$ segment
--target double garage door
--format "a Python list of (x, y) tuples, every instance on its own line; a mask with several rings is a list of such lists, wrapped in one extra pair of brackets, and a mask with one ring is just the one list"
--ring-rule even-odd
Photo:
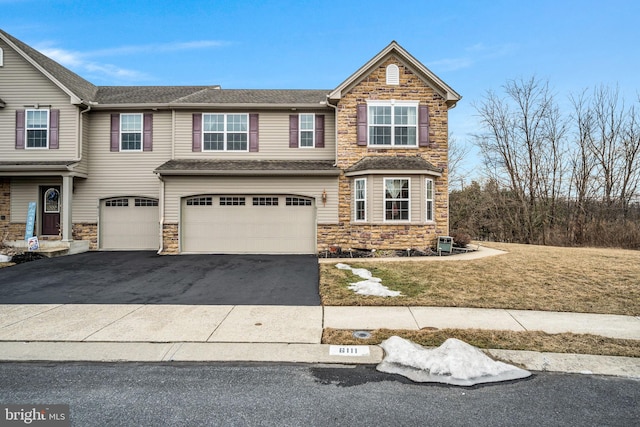
[(157, 250), (159, 246), (159, 213), (158, 200), (140, 197), (120, 197), (102, 200), (100, 206), (100, 248), (110, 250)]
[(275, 254), (316, 253), (316, 224), (315, 203), (313, 198), (283, 195), (202, 195), (194, 197), (190, 197), (182, 199), (181, 232), (181, 251), (189, 253), (270, 253)]

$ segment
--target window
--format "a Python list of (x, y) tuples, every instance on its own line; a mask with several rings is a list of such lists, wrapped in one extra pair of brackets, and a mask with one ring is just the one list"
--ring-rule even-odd
[(371, 146), (408, 146), (417, 147), (418, 111), (418, 102), (411, 102), (391, 101), (389, 102), (369, 102), (368, 107), (368, 129), (369, 133), (368, 144)]
[(314, 147), (315, 145), (314, 139), (315, 129), (314, 130), (315, 114), (299, 114), (299, 147)]
[(157, 207), (158, 205), (158, 200), (153, 199), (139, 198), (135, 198), (135, 206), (138, 207)]
[(60, 194), (58, 189), (53, 188), (48, 188), (44, 195), (44, 213), (60, 213), (60, 202), (59, 198)]
[(366, 221), (366, 179), (362, 178), (354, 180), (355, 189), (354, 193), (355, 199), (355, 221)]
[(48, 148), (49, 132), (49, 110), (43, 110), (39, 109), (37, 110), (26, 110), (26, 148)]
[(248, 151), (248, 136), (249, 132), (248, 125), (248, 114), (203, 114), (203, 151)]
[(384, 178), (384, 187), (385, 191), (384, 196), (384, 207), (385, 221), (410, 221), (410, 190), (409, 179), (405, 178)]
[(310, 199), (297, 197), (286, 197), (286, 206), (312, 206), (312, 202)]
[(245, 206), (245, 198), (243, 197), (220, 197), (220, 206)]
[(276, 197), (253, 197), (253, 206), (278, 206), (278, 198)]
[(121, 151), (142, 151), (142, 114), (120, 114), (120, 147)]
[(434, 183), (433, 179), (427, 178), (425, 183), (426, 185), (426, 221), (434, 221)]
[(186, 200), (186, 205), (189, 206), (212, 206), (212, 197), (193, 197)]
[(105, 202), (105, 206), (108, 207), (128, 207), (128, 202), (130, 201), (126, 198), (122, 198), (118, 199), (114, 199), (108, 200)]
[(4, 66), (3, 65), (3, 50), (4, 49), (0, 48), (0, 67)]

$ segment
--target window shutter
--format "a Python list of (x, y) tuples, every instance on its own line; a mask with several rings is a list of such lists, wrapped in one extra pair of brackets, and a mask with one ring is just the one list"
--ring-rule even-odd
[(16, 136), (15, 149), (25, 149), (25, 110), (23, 109), (21, 110), (16, 110)]
[(49, 142), (49, 149), (59, 149), (59, 121), (60, 109), (51, 109), (49, 113), (49, 122), (50, 120), (49, 127), (50, 131)]
[(120, 129), (120, 116), (117, 112), (111, 115), (111, 128), (110, 151), (113, 152), (118, 152), (120, 148), (120, 139), (119, 135)]
[(259, 152), (259, 114), (249, 114), (249, 152)]
[(325, 148), (324, 133), (325, 116), (323, 115), (315, 115), (315, 148)]
[(202, 114), (198, 113), (193, 113), (192, 140), (192, 152), (202, 152)]
[(289, 148), (298, 148), (298, 116), (297, 114), (295, 115), (290, 115), (289, 141)]
[(143, 151), (152, 151), (153, 143), (153, 113), (146, 113), (143, 117)]
[(428, 106), (420, 105), (419, 108), (419, 146), (424, 147), (429, 147), (429, 115)]
[(362, 146), (367, 146), (367, 104), (357, 104), (357, 145)]

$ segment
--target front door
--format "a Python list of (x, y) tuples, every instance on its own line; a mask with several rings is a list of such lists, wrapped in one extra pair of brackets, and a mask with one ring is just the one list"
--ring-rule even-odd
[(42, 215), (41, 230), (41, 235), (59, 235), (60, 231), (60, 209), (61, 205), (60, 186), (48, 186), (46, 187), (41, 187), (41, 204), (42, 208), (41, 211)]

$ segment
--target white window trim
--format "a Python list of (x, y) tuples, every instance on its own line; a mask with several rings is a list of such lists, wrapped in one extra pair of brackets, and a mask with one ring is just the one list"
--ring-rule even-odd
[[(354, 212), (353, 214), (354, 222), (367, 222), (368, 218), (367, 207), (367, 178), (358, 178), (354, 180)], [(364, 219), (358, 219), (357, 217), (357, 201), (364, 201)], [(364, 198), (360, 199), (357, 196), (357, 183), (362, 181), (364, 185), (363, 190), (364, 194)]]
[[(405, 224), (411, 222), (411, 212), (412, 208), (411, 191), (411, 177), (383, 177), (383, 187), (382, 189), (383, 193), (382, 216), (383, 222), (390, 223)], [(386, 219), (386, 204), (387, 200), (408, 200), (408, 219), (394, 220), (390, 220)], [(386, 199), (386, 182), (389, 180), (408, 180), (408, 199)]]
[[(298, 148), (314, 148), (316, 143), (315, 138), (315, 114), (311, 113), (302, 113), (298, 115)], [(311, 131), (312, 137), (312, 144), (309, 146), (302, 146), (302, 131), (307, 132)], [(302, 129), (302, 116), (312, 116), (312, 130), (306, 129)]]
[(0, 46), (0, 67), (3, 67), (4, 63), (3, 61), (4, 61), (3, 49)]
[[(431, 178), (426, 178), (425, 181), (425, 221), (430, 223), (435, 221), (435, 181)], [(431, 185), (431, 197), (429, 197), (429, 185)], [(429, 202), (431, 202), (431, 209), (429, 209)], [(431, 216), (431, 218), (428, 217)]]
[[(144, 118), (142, 113), (121, 113), (120, 116), (119, 127), (120, 125), (119, 134), (119, 152), (142, 152), (144, 143)], [(131, 134), (132, 133), (140, 133), (140, 148), (134, 149), (127, 149), (123, 148), (123, 133)], [(140, 116), (140, 131), (123, 131), (123, 116)]]
[[(250, 138), (250, 118), (248, 113), (202, 113), (202, 129), (201, 133), (202, 149), (203, 152), (249, 152)], [(205, 149), (205, 134), (214, 133), (221, 133), (218, 131), (205, 131), (204, 126), (205, 121), (204, 117), (208, 115), (221, 115), (224, 117), (223, 128), (223, 150)], [(232, 150), (228, 149), (228, 133), (246, 133), (247, 138), (246, 149), (240, 150)], [(228, 118), (229, 115), (242, 115), (246, 117), (247, 129), (245, 132), (236, 131), (230, 132), (227, 130)]]
[[(393, 100), (367, 100), (367, 146), (371, 148), (378, 148), (387, 149), (391, 148), (398, 149), (419, 149), (419, 101), (411, 101), (397, 100), (391, 99)], [(416, 137), (414, 145), (395, 145), (395, 129), (396, 125), (393, 122), (395, 116), (393, 110), (397, 106), (415, 107), (416, 113), (416, 122), (415, 127), (416, 131), (415, 133)], [(392, 122), (389, 126), (391, 127), (391, 144), (387, 145), (375, 144), (371, 144), (370, 139), (370, 128), (375, 125), (372, 122), (372, 114), (370, 114), (370, 107), (374, 106), (388, 106), (392, 107)]]
[[(34, 150), (45, 150), (49, 149), (50, 137), (50, 109), (40, 109), (32, 108), (25, 110), (24, 137), (24, 145), (25, 149)], [(47, 130), (46, 139), (46, 146), (42, 147), (30, 147), (28, 141), (29, 141), (28, 134), (30, 130), (44, 130), (40, 128), (36, 129), (30, 129), (28, 126), (28, 120), (29, 112), (40, 112), (45, 110), (47, 114), (46, 123), (46, 132)]]

